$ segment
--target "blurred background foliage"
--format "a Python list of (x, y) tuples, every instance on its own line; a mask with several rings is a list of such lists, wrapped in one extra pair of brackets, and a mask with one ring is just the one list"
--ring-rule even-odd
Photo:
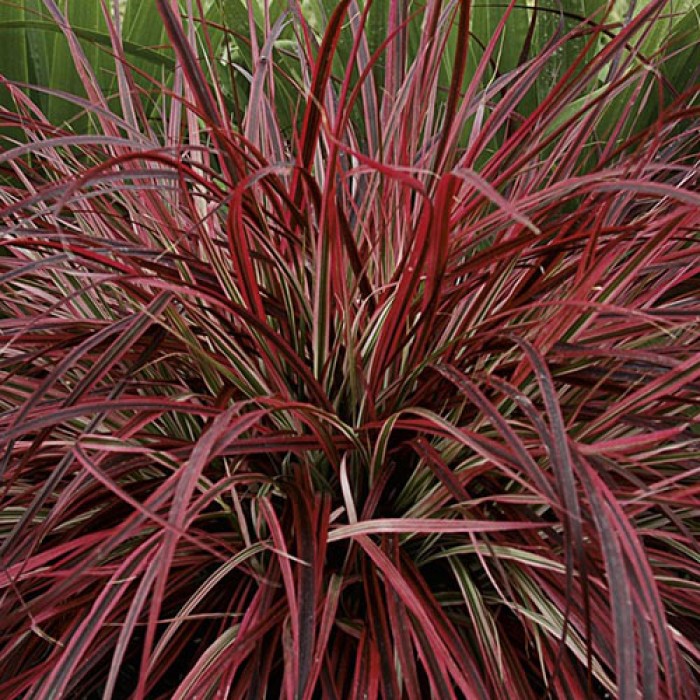
[[(169, 99), (160, 87), (173, 85), (175, 60), (154, 2), (139, 0), (107, 0), (103, 3), (73, 0), (1, 0), (0, 9), (0, 74), (9, 80), (38, 87), (30, 95), (51, 123), (69, 126), (78, 133), (93, 129), (84, 109), (66, 96), (86, 94), (59, 17), (66, 18), (111, 109), (119, 111), (116, 69), (110, 30), (120, 35), (125, 59), (135, 70), (137, 88), (150, 97), (150, 126), (158, 131), (163, 99)], [(292, 2), (277, 0), (179, 0), (180, 10), (189, 21), (212, 82), (219, 86), (235, 124), (241, 120), (250, 94), (256, 62), (267, 57), (275, 71), (275, 111), (291, 131), (310, 76), (303, 75), (296, 47), (316, 52), (325, 24), (336, 3), (332, 0)], [(505, 14), (507, 21), (487, 70), (479, 79), (483, 86), (504, 79), (587, 18), (605, 24), (609, 38), (623, 30), (632, 17), (646, 11), (648, 0), (609, 3), (598, 0), (543, 0), (513, 3), (480, 1), (472, 3), (465, 89), (472, 81), (483, 51)], [(667, 102), (697, 82), (700, 57), (700, 4), (692, 0), (672, 0), (643, 36), (631, 37), (628, 64), (609, 67), (587, 85), (588, 94), (579, 101), (590, 99), (626, 70), (649, 71), (649, 84), (661, 77), (665, 89), (621, 89), (617, 100), (607, 107), (609, 113), (598, 129), (617, 123), (620, 112), (635, 101), (636, 119), (628, 120), (629, 129), (641, 129), (650, 124)], [(404, 65), (393, 70), (404, 70), (411, 66), (426, 32), (423, 2), (375, 0), (368, 14), (366, 40), (353, 68), (359, 77), (359, 65), (369, 65), (375, 81), (366, 84), (384, 86), (385, 53), (381, 43), (393, 40), (392, 32), (404, 21), (411, 30), (401, 37)], [(572, 38), (556, 51), (548, 66), (518, 105), (518, 112), (525, 117), (534, 110), (558, 79), (575, 69), (574, 60), (588, 39), (583, 31), (579, 38)], [(335, 59), (333, 74), (338, 80), (345, 74), (364, 2), (358, 0), (348, 18)], [(453, 66), (448, 59), (439, 67), (442, 93), (435, 96), (438, 109), (445, 108)], [(447, 44), (447, 56), (455, 54), (458, 28), (456, 23), (441, 23), (451, 27), (447, 36), (438, 37)], [(11, 107), (12, 98), (6, 88), (0, 88), (0, 105)], [(590, 49), (589, 57), (602, 50), (606, 39), (598, 36)], [(457, 13), (457, 3), (444, 2), (443, 13)], [(662, 76), (655, 75), (648, 61), (661, 65)], [(572, 115), (583, 105), (571, 104)]]

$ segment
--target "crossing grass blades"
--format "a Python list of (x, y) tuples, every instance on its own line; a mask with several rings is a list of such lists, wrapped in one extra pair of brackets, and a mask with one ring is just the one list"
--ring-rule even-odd
[(69, 57), (79, 90), (4, 77), (0, 125), (0, 345), (0, 695), (4, 698), (408, 698), (528, 699), (601, 697), (691, 699), (699, 693), (700, 589), (700, 351), (697, 18), (690, 5), (651, 0), (624, 12), (590, 1), (578, 15), (551, 7), (444, 2), (318, 3), (319, 11), (244, 6), (156, 1), (148, 25), (167, 36), (162, 45), (138, 47), (122, 38), (131, 16), (105, 4), (92, 34), (49, 0), (37, 20), (21, 23), (27, 41), (40, 30)]

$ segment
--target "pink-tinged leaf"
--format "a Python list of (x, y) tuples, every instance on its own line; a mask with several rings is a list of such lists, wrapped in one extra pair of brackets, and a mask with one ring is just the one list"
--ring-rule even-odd
[[(153, 568), (148, 568), (154, 557), (154, 540), (149, 540), (133, 551), (123, 562), (95, 602), (90, 614), (84, 619), (73, 635), (69, 644), (58, 656), (57, 663), (41, 685), (37, 687), (37, 697), (43, 697), (42, 693), (64, 694), (71, 680), (71, 676), (92, 642), (101, 631), (112, 610), (126, 594), (132, 580), (144, 571), (155, 572)], [(154, 575), (146, 573), (145, 580)]]
[(601, 536), (600, 541), (602, 546), (610, 589), (611, 609), (615, 632), (616, 672), (618, 697), (631, 699), (637, 697), (638, 688), (637, 675), (637, 650), (634, 642), (635, 634), (633, 619), (633, 597), (618, 537), (610, 521), (610, 517), (594, 490), (589, 488), (589, 496), (594, 517)]
[[(277, 551), (277, 560), (284, 584), (289, 612), (289, 623), (291, 631), (290, 650), (292, 660), (286, 668), (286, 677), (287, 693), (289, 697), (298, 696), (303, 683), (305, 683), (306, 678), (302, 678), (302, 672), (300, 654), (304, 651), (301, 647), (301, 641), (300, 622), (307, 623), (306, 619), (301, 622), (299, 612), (300, 597), (297, 592), (291, 557), (280, 523), (274, 511), (267, 500), (260, 500), (259, 505), (271, 532), (272, 540)], [(301, 566), (310, 567), (312, 562), (300, 560)], [(309, 663), (307, 658), (304, 663)], [(308, 668), (303, 670), (308, 673)]]
[(393, 589), (406, 607), (416, 618), (429, 646), (434, 652), (436, 661), (445, 673), (449, 673), (456, 685), (469, 697), (479, 698), (486, 697), (481, 681), (478, 677), (467, 678), (463, 672), (456, 663), (445, 644), (438, 634), (430, 615), (416, 593), (403, 577), (400, 572), (383, 551), (365, 535), (360, 535), (355, 539), (365, 552), (383, 573), (386, 580), (386, 585)]
[(542, 473), (541, 469), (529, 453), (521, 440), (510, 425), (496, 409), (477, 386), (463, 374), (449, 366), (437, 366), (437, 370), (457, 386), (489, 419), (502, 436), (518, 459), (521, 467), (525, 469), (542, 494), (546, 496), (554, 503), (555, 497), (550, 484)]
[(170, 522), (134, 499), (105, 474), (93, 463), (78, 444), (75, 449), (76, 461), (98, 481), (102, 483), (117, 495), (120, 500), (130, 505), (147, 520), (151, 520), (166, 530), (173, 530), (174, 534), (188, 541), (196, 547), (205, 549), (216, 559), (224, 559), (223, 555), (212, 548), (204, 541), (198, 539), (185, 530), (178, 529)]
[(327, 544), (327, 533), (330, 503), (327, 499), (319, 499), (312, 503), (302, 491), (307, 476), (300, 474), (298, 487), (300, 492), (293, 500), (293, 510), (297, 543), (297, 557), (300, 563), (296, 568), (297, 589), (299, 593), (298, 614), (298, 638), (295, 653), (298, 665), (298, 680), (296, 696), (303, 697), (312, 687), (310, 679), (316, 645), (317, 607), (323, 581), (319, 571), (321, 562), (325, 560), (325, 551)]
[(376, 649), (380, 667), (381, 684), (384, 698), (396, 698), (400, 697), (398, 685), (393, 668), (393, 647), (391, 634), (388, 624), (388, 620), (379, 580), (376, 572), (365, 560), (363, 568), (363, 577), (365, 589), (365, 593), (368, 603), (369, 630)]
[[(325, 101), (325, 94), (330, 75), (333, 60), (340, 36), (341, 29), (350, 0), (342, 0), (337, 5), (326, 26), (323, 39), (313, 66), (313, 73), (312, 82), (307, 98), (300, 138), (299, 153), (299, 163), (300, 169), (306, 171), (310, 169), (316, 148), (321, 126), (323, 105)], [(301, 179), (296, 170), (292, 186), (293, 200), (297, 206), (301, 203), (302, 191)]]
[(519, 210), (517, 206), (510, 202), (504, 197), (490, 184), (474, 170), (467, 168), (457, 168), (453, 171), (455, 176), (461, 179), (475, 190), (495, 204), (498, 207), (503, 210), (512, 221), (519, 223), (534, 233), (540, 235), (541, 231), (530, 219), (526, 214)]
[(466, 501), (470, 500), (470, 496), (459, 480), (441, 457), (439, 453), (424, 439), (419, 437), (414, 441), (413, 446), (416, 451), (426, 462), (429, 467), (451, 495), (458, 501)]
[(328, 584), (326, 595), (321, 608), (319, 624), (312, 664), (309, 672), (306, 690), (303, 700), (311, 700), (318, 681), (322, 665), (327, 654), (329, 641), (338, 611), (338, 607), (343, 587), (343, 579), (336, 575), (332, 575)]
[(247, 184), (247, 180), (238, 185), (231, 198), (227, 225), (229, 244), (229, 250), (241, 288), (242, 294), (248, 308), (262, 324), (266, 322), (266, 315), (263, 305), (262, 296), (253, 261), (250, 241), (246, 231), (243, 207), (243, 197)]
[(648, 432), (621, 438), (589, 444), (577, 444), (576, 448), (579, 453), (585, 455), (592, 455), (629, 452), (636, 453), (642, 448), (652, 447), (671, 440), (685, 433), (690, 427), (686, 424), (664, 430)]
[(156, 0), (157, 8), (162, 18), (168, 34), (180, 60), (189, 86), (193, 89), (203, 116), (210, 121), (213, 126), (223, 129), (223, 121), (205, 76), (182, 28), (181, 22), (169, 0)]
[[(260, 119), (266, 107), (266, 100), (263, 90), (264, 82), (270, 78), (272, 54), (274, 45), (288, 21), (287, 13), (283, 12), (277, 19), (265, 39), (265, 43), (260, 52), (254, 52), (255, 67), (244, 127), (245, 138), (251, 143), (259, 146), (263, 146), (260, 134)], [(252, 5), (249, 5), (249, 11), (252, 12)]]
[(633, 407), (638, 408), (651, 402), (659, 400), (665, 397), (700, 377), (700, 356), (692, 354), (689, 358), (632, 393), (623, 400), (606, 411), (598, 421), (609, 423)]
[(328, 538), (329, 543), (349, 538), (365, 537), (369, 534), (404, 533), (459, 533), (482, 532), (495, 532), (513, 530), (543, 529), (543, 523), (523, 521), (515, 522), (482, 521), (411, 518), (380, 518), (375, 520), (361, 521), (354, 524), (341, 526), (331, 529)]
[[(628, 605), (633, 601), (637, 603), (636, 615), (643, 617), (653, 628), (666, 676), (666, 682), (670, 695), (682, 698), (691, 698), (690, 680), (685, 675), (685, 670), (679, 662), (678, 653), (660, 596), (656, 579), (643, 546), (616, 498), (610, 494), (609, 490), (584, 458), (580, 458), (587, 489), (598, 527), (604, 529), (600, 536), (607, 557), (611, 557), (607, 576), (616, 578), (615, 582), (610, 582), (612, 596), (619, 595), (614, 611), (621, 619), (614, 619), (619, 635), (616, 640), (618, 675), (624, 676), (621, 682), (631, 682), (631, 677), (637, 668), (630, 668), (635, 650), (628, 642), (632, 637), (626, 635), (630, 623), (626, 618)], [(620, 558), (623, 554), (628, 563), (626, 567)], [(624, 590), (628, 585), (635, 594)], [(620, 668), (624, 663), (629, 667), (624, 669)], [(636, 676), (633, 687), (637, 687)], [(620, 574), (626, 570), (627, 574)]]
[(444, 130), (436, 152), (435, 163), (437, 172), (441, 172), (445, 166), (442, 162), (443, 156), (447, 155), (446, 165), (451, 166), (455, 157), (454, 152), (447, 151), (447, 146), (450, 139), (451, 132), (450, 128), (453, 123), (458, 106), (462, 96), (462, 86), (468, 59), (472, 4), (472, 0), (459, 0), (459, 20), (456, 31), (457, 39), (447, 102), (445, 108), (444, 121), (447, 126)]
[(400, 670), (405, 692), (410, 700), (419, 700), (422, 696), (416, 672), (416, 662), (413, 649), (411, 622), (404, 606), (393, 588), (386, 591), (387, 609), (396, 650), (395, 654)]
[[(229, 439), (233, 439), (256, 424), (265, 413), (264, 411), (255, 411), (237, 417), (238, 407), (234, 406), (216, 417), (208, 429), (196, 444), (186, 465), (184, 465), (174, 493), (168, 519), (175, 529), (163, 532), (163, 540), (157, 556), (157, 576), (155, 577), (142, 656), (142, 666), (148, 668), (154, 642), (156, 629), (171, 567), (179, 537), (175, 532), (185, 530), (187, 519), (187, 510), (202, 472), (212, 455), (212, 450), (216, 442), (225, 432)], [(137, 697), (144, 697), (146, 689), (146, 674), (141, 674), (136, 691)]]

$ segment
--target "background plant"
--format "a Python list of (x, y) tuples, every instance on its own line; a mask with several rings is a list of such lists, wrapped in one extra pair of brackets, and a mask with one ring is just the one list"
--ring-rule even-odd
[[(81, 3), (4, 5), (4, 21), (28, 50), (25, 73), (4, 80), (0, 281), (2, 492), (0, 691), (4, 697), (248, 697), (517, 698), (553, 697), (692, 698), (698, 690), (698, 404), (698, 190), (697, 21), (692, 6), (653, 2), (624, 9), (587, 4), (576, 14), (462, 3), (325, 3), (323, 9), (187, 2), (113, 5), (78, 23)], [(32, 44), (53, 37), (53, 57), (49, 78), (33, 65)]]

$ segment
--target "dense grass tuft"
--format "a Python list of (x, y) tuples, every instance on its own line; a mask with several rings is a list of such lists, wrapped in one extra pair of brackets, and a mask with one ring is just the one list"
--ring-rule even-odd
[(409, 698), (694, 698), (700, 691), (700, 238), (700, 121), (692, 14), (654, 0), (624, 18), (602, 7), (588, 19), (516, 6), (486, 10), (470, 3), (339, 2), (330, 15), (253, 13), (245, 29), (190, 7), (182, 18), (167, 0), (155, 2), (172, 50), (138, 54), (176, 67), (161, 83), (132, 61), (120, 40), (119, 13), (100, 18), (115, 57), (109, 78), (94, 69), (82, 34), (48, 1), (81, 81), (83, 97), (5, 80), (0, 125), (0, 341), (0, 695), (4, 698)]

